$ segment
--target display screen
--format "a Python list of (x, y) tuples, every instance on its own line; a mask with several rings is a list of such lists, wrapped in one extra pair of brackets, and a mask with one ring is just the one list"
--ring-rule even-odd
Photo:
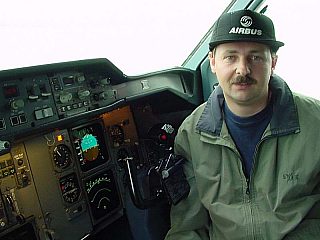
[(18, 97), (19, 95), (18, 87), (15, 85), (11, 85), (13, 86), (7, 86), (3, 87), (3, 90), (5, 98), (9, 98)]
[(92, 217), (95, 223), (96, 222), (109, 216), (121, 207), (121, 202), (119, 196), (115, 179), (113, 173), (111, 169), (99, 173), (84, 180), (84, 185), (89, 204)]
[(108, 154), (105, 142), (103, 126), (101, 122), (97, 122), (92, 124), (83, 126), (81, 127), (72, 129), (71, 133), (73, 140), (74, 145), (80, 167), (83, 172), (85, 172), (99, 166), (104, 163), (108, 161)]

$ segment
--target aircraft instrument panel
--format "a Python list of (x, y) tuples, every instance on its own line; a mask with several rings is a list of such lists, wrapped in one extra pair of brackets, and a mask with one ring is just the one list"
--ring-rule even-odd
[(173, 151), (173, 141), (176, 131), (183, 120), (200, 102), (197, 84), (197, 76), (194, 71), (178, 68), (132, 77), (125, 75), (107, 59), (92, 59), (0, 71), (0, 239), (64, 240), (99, 239), (103, 236), (112, 236), (116, 239), (125, 239), (122, 234), (128, 232), (128, 236), (138, 236), (149, 228), (144, 216), (151, 216), (148, 209), (152, 211), (160, 211), (164, 218), (154, 217), (150, 226), (162, 227), (158, 235), (163, 237), (168, 225), (168, 214), (161, 208), (169, 206), (160, 183), (154, 179), (155, 168)]

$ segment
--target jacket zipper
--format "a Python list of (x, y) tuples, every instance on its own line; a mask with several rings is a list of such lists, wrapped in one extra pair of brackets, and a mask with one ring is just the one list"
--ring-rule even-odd
[(245, 192), (248, 198), (246, 204), (248, 204), (248, 208), (250, 217), (251, 227), (252, 225), (251, 232), (252, 236), (254, 236), (254, 231), (253, 222), (254, 222), (252, 209), (250, 205), (251, 205), (251, 198), (250, 194), (251, 194), (250, 188), (251, 178), (253, 174), (254, 165), (258, 149), (261, 144), (267, 137), (265, 137), (258, 142), (253, 156), (253, 165), (249, 176), (246, 176), (244, 169), (243, 162), (241, 156), (238, 151), (232, 148), (229, 148), (239, 157), (241, 164), (241, 170), (246, 180), (246, 188)]
[(241, 169), (242, 173), (245, 178), (246, 182), (246, 188), (245, 192), (249, 197), (250, 193), (250, 186), (249, 188), (250, 182), (250, 175), (249, 177), (247, 176), (246, 175), (244, 169), (243, 160), (241, 156), (238, 151), (232, 148), (230, 148), (238, 157), (240, 159)]
[[(252, 169), (251, 169), (249, 177), (246, 177), (246, 183), (247, 185), (246, 192), (248, 199), (248, 203), (249, 205), (253, 204), (251, 202), (252, 198), (251, 193), (251, 178), (252, 178), (254, 174), (254, 170), (257, 156), (258, 150), (263, 142), (267, 139), (271, 137), (272, 136), (267, 136), (263, 138), (257, 143), (257, 144), (254, 152), (252, 165)], [(255, 240), (254, 233), (255, 235), (255, 230), (253, 222), (254, 222), (253, 210), (251, 206), (249, 206), (250, 214), (251, 217), (250, 218), (252, 225), (252, 230), (251, 228), (252, 234)]]
[(250, 186), (249, 188), (250, 181), (250, 177), (246, 177), (246, 183), (247, 185), (246, 190), (246, 194), (249, 195), (250, 195)]
[(253, 156), (252, 168), (250, 172), (250, 176), (248, 177), (246, 177), (246, 181), (247, 185), (246, 192), (247, 195), (250, 195), (250, 185), (251, 181), (250, 181), (253, 175), (256, 161), (256, 158), (258, 151), (259, 148), (262, 143), (263, 142), (267, 139), (271, 137), (272, 136), (266, 136), (260, 140), (257, 144), (255, 148), (255, 150)]
[(229, 147), (238, 157), (239, 160), (240, 158), (241, 169), (242, 173), (246, 180), (246, 189), (245, 193), (248, 195), (250, 195), (250, 190), (249, 185), (250, 181), (250, 177), (251, 176), (247, 177), (244, 170), (243, 160), (239, 152), (233, 148)]

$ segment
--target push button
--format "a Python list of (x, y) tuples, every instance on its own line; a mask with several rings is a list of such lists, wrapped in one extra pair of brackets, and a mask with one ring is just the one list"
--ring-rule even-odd
[(45, 118), (53, 116), (53, 113), (52, 108), (46, 108), (44, 109), (43, 110), (43, 115)]
[(47, 108), (43, 109), (37, 110), (35, 112), (35, 118), (38, 120), (45, 118), (50, 117), (54, 115), (53, 112), (52, 108)]
[(43, 114), (42, 109), (41, 110), (37, 110), (33, 113), (35, 113), (35, 116), (36, 120), (39, 120), (44, 118)]
[(5, 120), (4, 119), (0, 119), (0, 130), (2, 130), (6, 129)]
[(27, 119), (25, 115), (24, 114), (20, 114), (22, 115), (19, 115), (19, 119), (21, 124), (23, 124), (27, 122)]
[(10, 116), (11, 125), (14, 126), (19, 125), (19, 121), (18, 116), (12, 116), (11, 118)]

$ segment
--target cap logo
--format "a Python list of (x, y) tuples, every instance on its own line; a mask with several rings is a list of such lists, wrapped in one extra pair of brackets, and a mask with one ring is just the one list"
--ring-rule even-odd
[(240, 24), (244, 27), (249, 27), (251, 26), (253, 21), (251, 17), (249, 16), (242, 16), (240, 20)]
[(242, 16), (240, 20), (240, 23), (242, 27), (233, 27), (229, 30), (229, 34), (233, 34), (250, 35), (256, 35), (261, 36), (262, 34), (262, 30), (253, 28), (255, 29), (248, 28), (252, 25), (253, 21), (251, 17), (249, 16)]

